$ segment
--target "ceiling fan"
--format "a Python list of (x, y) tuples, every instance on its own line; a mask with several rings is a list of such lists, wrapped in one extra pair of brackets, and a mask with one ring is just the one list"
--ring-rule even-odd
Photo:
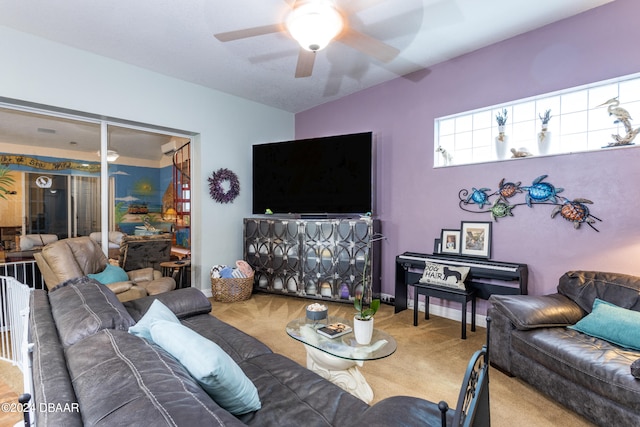
[(341, 8), (332, 0), (284, 0), (291, 9), (286, 16), (286, 22), (220, 33), (213, 35), (222, 42), (226, 42), (278, 32), (283, 32), (287, 33), (300, 44), (298, 59), (295, 74), (295, 78), (309, 77), (312, 73), (315, 60), (315, 53), (324, 48), (333, 40), (338, 41), (380, 61), (387, 63), (394, 59), (399, 53), (398, 49), (354, 29), (350, 27), (348, 16), (387, 0), (374, 0), (346, 1), (347, 5)]

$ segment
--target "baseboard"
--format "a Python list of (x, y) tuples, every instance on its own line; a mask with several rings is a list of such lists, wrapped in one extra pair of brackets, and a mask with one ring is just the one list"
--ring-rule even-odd
[[(449, 307), (445, 307), (437, 305), (431, 304), (430, 303), (429, 310), (430, 315), (433, 315), (457, 321), (459, 322), (461, 319), (461, 310)], [(486, 328), (486, 316), (482, 315), (478, 315), (476, 312), (476, 326)], [(420, 301), (418, 307), (418, 311), (425, 313), (425, 308), (424, 301)], [(471, 324), (471, 312), (467, 310), (467, 324)], [(413, 310), (413, 301), (408, 301), (408, 309)]]

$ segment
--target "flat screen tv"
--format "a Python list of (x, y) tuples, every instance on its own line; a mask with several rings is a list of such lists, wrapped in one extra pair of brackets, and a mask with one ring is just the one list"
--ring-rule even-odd
[(268, 209), (275, 214), (332, 216), (363, 214), (374, 211), (373, 137), (371, 132), (253, 145), (253, 214), (264, 214)]

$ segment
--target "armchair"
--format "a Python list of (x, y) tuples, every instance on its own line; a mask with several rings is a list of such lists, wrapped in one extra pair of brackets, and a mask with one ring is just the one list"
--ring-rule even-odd
[[(56, 286), (70, 279), (102, 272), (106, 268), (108, 261), (97, 242), (88, 237), (78, 237), (60, 240), (45, 246), (41, 252), (34, 255), (47, 287), (50, 291)], [(113, 291), (120, 301), (128, 301), (146, 296), (170, 291), (175, 289), (175, 282), (173, 278), (161, 276), (160, 272), (156, 272), (151, 268), (127, 271), (129, 280), (105, 285)]]

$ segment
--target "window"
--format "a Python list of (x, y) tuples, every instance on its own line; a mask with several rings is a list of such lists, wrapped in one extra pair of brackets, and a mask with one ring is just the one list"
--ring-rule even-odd
[[(435, 136), (434, 141), (434, 167), (478, 163), (500, 160), (495, 147), (495, 140), (499, 133), (496, 116), (506, 110), (507, 118), (503, 134), (507, 136), (507, 158), (511, 158), (510, 149), (535, 155), (551, 155), (598, 150), (615, 141), (611, 135), (627, 136), (627, 131), (622, 123), (614, 123), (615, 117), (608, 115), (607, 110), (616, 106), (615, 102), (602, 105), (615, 97), (620, 106), (629, 112), (629, 116), (640, 118), (640, 73), (615, 79), (538, 96), (436, 119), (434, 125)], [(551, 117), (547, 125), (547, 132), (550, 136), (548, 151), (543, 151), (538, 142), (542, 126), (542, 118), (549, 109)]]

